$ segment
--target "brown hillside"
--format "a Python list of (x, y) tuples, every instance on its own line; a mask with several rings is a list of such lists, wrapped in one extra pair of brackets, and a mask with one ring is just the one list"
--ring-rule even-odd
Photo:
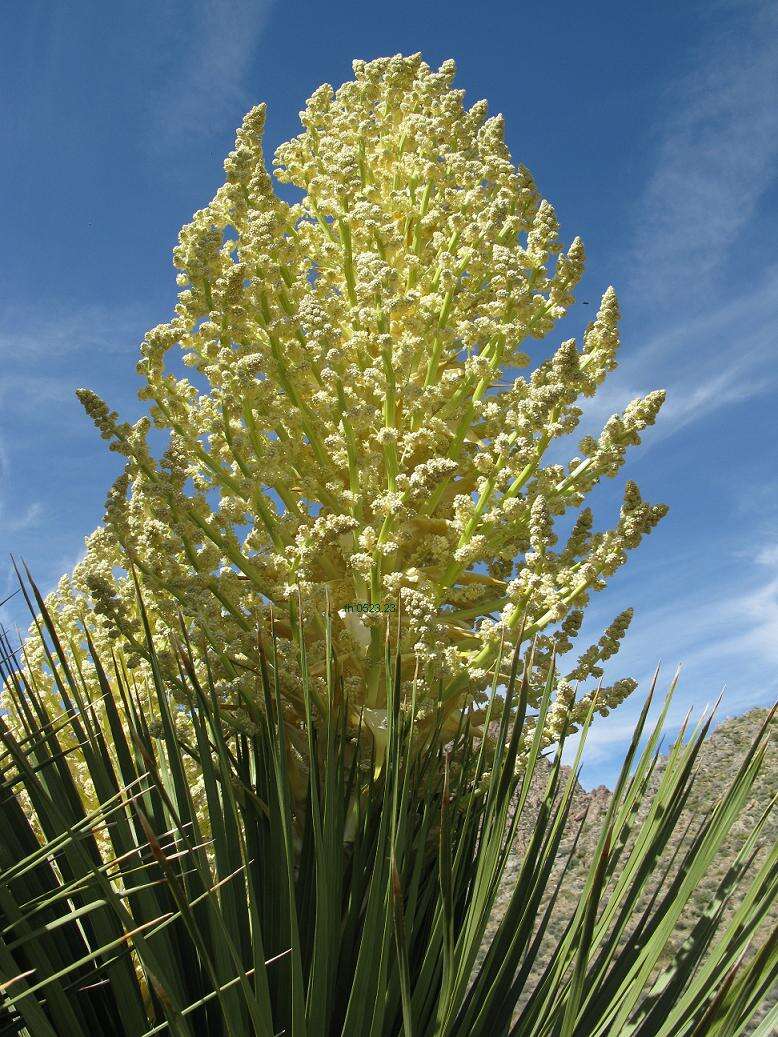
[[(727, 719), (709, 736), (701, 750), (693, 789), (681, 822), (674, 833), (667, 854), (668, 864), (688, 831), (693, 833), (734, 777), (745, 753), (769, 715), (766, 709), (754, 709), (741, 716)], [(586, 820), (553, 917), (534, 975), (539, 976), (556, 941), (562, 934), (584, 883), (587, 869), (593, 857), (601, 825), (612, 795), (603, 785), (587, 792), (578, 784), (556, 868), (557, 878), (573, 845), (575, 831), (586, 814)], [(763, 769), (755, 784), (752, 798), (736, 823), (729, 839), (687, 906), (672, 944), (673, 949), (678, 948), (708, 903), (744, 838), (778, 793), (778, 745), (774, 736), (770, 741)], [(528, 821), (519, 828), (487, 935), (486, 943), (505, 907), (528, 840), (530, 822), (543, 795), (548, 764), (543, 764), (535, 774), (529, 807), (525, 812)], [(748, 875), (753, 874), (778, 836), (778, 819), (773, 811), (761, 838), (759, 851)], [(654, 880), (643, 893), (640, 907), (647, 907), (657, 890), (658, 881)], [(655, 789), (666, 760), (661, 759), (651, 782), (651, 789)], [(725, 909), (725, 922), (729, 919), (740, 900), (736, 897)], [(773, 908), (771, 922), (778, 923), (778, 908)], [(765, 1004), (758, 1018), (764, 1017), (769, 1006)], [(671, 865), (667, 881), (676, 873)], [(774, 728), (778, 728), (778, 719), (773, 719)]]

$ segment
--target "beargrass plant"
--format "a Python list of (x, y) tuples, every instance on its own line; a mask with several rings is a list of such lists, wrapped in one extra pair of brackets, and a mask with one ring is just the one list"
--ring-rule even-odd
[[(0, 1033), (33, 1037), (287, 1035), (298, 1037), (495, 1037), (693, 1037), (741, 1035), (778, 974), (778, 934), (761, 931), (778, 886), (778, 847), (773, 846), (755, 874), (749, 871), (767, 815), (756, 820), (684, 944), (667, 959), (667, 948), (680, 916), (747, 803), (764, 754), (767, 725), (733, 771), (731, 786), (676, 850), (680, 865), (643, 906), (640, 894), (667, 867), (663, 859), (694, 782), (695, 762), (711, 718), (676, 739), (655, 790), (647, 797), (672, 688), (654, 730), (644, 735), (653, 686), (640, 716), (574, 910), (540, 973), (535, 967), (543, 937), (550, 933), (565, 874), (548, 890), (569, 816), (576, 775), (593, 709), (585, 719), (574, 768), (567, 776), (560, 766), (565, 730), (550, 765), (541, 760), (543, 719), (552, 706), (553, 664), (548, 669), (528, 754), (520, 770), (516, 764), (531, 713), (532, 648), (514, 654), (493, 752), (472, 736), (470, 711), (447, 743), (438, 732), (446, 712), (441, 696), (433, 729), (419, 736), (414, 711), (402, 711), (401, 635), (384, 642), (387, 739), (381, 758), (349, 730), (347, 686), (337, 675), (331, 614), (322, 615), (327, 655), (324, 701), (317, 701), (300, 628), (300, 666), (310, 766), (302, 807), (291, 795), (278, 655), (258, 644), (256, 702), (246, 703), (254, 726), (238, 733), (227, 723), (209, 665), (201, 682), (185, 623), (170, 648), (191, 698), (191, 743), (181, 736), (141, 596), (138, 600), (152, 680), (153, 711), (133, 674), (117, 657), (101, 659), (87, 633), (87, 650), (103, 694), (94, 703), (84, 671), (73, 667), (53, 619), (33, 585), (40, 614), (40, 641), (62, 702), (52, 713), (34, 680), (4, 643), (2, 674), (23, 724), (17, 735), (0, 718)], [(508, 905), (484, 955), (479, 953), (517, 824), (530, 824), (531, 835)], [(85, 762), (98, 801), (85, 808), (74, 746)], [(204, 825), (189, 784), (193, 760), (201, 777), (208, 818)], [(548, 784), (539, 807), (527, 799), (532, 776), (542, 763)], [(774, 1033), (775, 1011), (758, 1026), (759, 1037)], [(496, 663), (487, 715), (496, 701), (500, 667)], [(146, 719), (153, 712), (161, 724), (156, 736)]]
[[(103, 655), (121, 649), (128, 666), (150, 666), (132, 573), (142, 582), (159, 665), (167, 678), (177, 675), (172, 643), (179, 613), (196, 625), (195, 662), (203, 682), (206, 650), (216, 692), (236, 727), (251, 722), (245, 700), (257, 690), (252, 660), (258, 635), (268, 656), (272, 618), (294, 793), (306, 787), (307, 752), (297, 609), (303, 607), (308, 679), (316, 701), (325, 699), (327, 655), (323, 613), (331, 613), (331, 635), (348, 695), (348, 732), (382, 740), (387, 726), (383, 645), (388, 620), (401, 609), (399, 660), (404, 710), (414, 687), (417, 729), (433, 729), (442, 687), (445, 739), (451, 738), (474, 703), (485, 713), (490, 673), (523, 622), (526, 638), (539, 634), (527, 696), (537, 708), (553, 648), (556, 656), (554, 700), (545, 720), (544, 745), (552, 745), (567, 720), (580, 724), (593, 703), (604, 714), (635, 688), (629, 677), (599, 687), (603, 662), (617, 651), (633, 613), (623, 608), (599, 639), (566, 666), (591, 593), (600, 590), (665, 513), (628, 480), (616, 523), (597, 525), (585, 499), (597, 482), (616, 474), (663, 402), (661, 391), (634, 400), (564, 465), (547, 457), (579, 425), (581, 406), (617, 365), (619, 308), (611, 287), (582, 335), (549, 350), (541, 344), (570, 307), (585, 263), (580, 238), (563, 247), (553, 207), (540, 196), (528, 171), (510, 160), (501, 116), (488, 118), (485, 101), (466, 108), (449, 60), (435, 72), (417, 55), (354, 63), (354, 81), (317, 89), (301, 114), (303, 132), (275, 152), (276, 190), (263, 158), (264, 105), (248, 112), (225, 165), (226, 183), (182, 231), (173, 255), (181, 290), (174, 316), (145, 335), (138, 369), (150, 417), (128, 425), (88, 389), (79, 392), (84, 405), (126, 467), (107, 499), (105, 522), (88, 540), (86, 554), (48, 603), (71, 633), (63, 642), (98, 697), (100, 689), (80, 632), (84, 622)], [(46, 661), (33, 639), (28, 657), (45, 684)], [(186, 685), (172, 681), (178, 701), (189, 708)]]
[[(610, 288), (582, 338), (543, 354), (537, 346), (571, 305), (585, 257), (579, 239), (563, 250), (553, 209), (507, 153), (501, 119), (487, 119), (484, 102), (465, 110), (448, 61), (435, 73), (417, 56), (355, 63), (355, 82), (317, 89), (302, 115), (304, 132), (276, 152), (277, 179), (300, 192), (294, 201), (275, 193), (262, 156), (263, 106), (248, 113), (226, 165), (227, 183), (182, 232), (175, 256), (181, 290), (174, 318), (146, 334), (139, 369), (151, 417), (129, 426), (86, 389), (81, 400), (126, 466), (108, 497), (104, 524), (88, 539), (86, 557), (47, 599), (23, 582), (35, 620), (20, 649), (4, 644), (0, 766), (0, 1032), (40, 1037), (285, 1034), (294, 1037), (611, 1037), (732, 1037), (743, 1032), (776, 972), (776, 936), (759, 932), (778, 885), (776, 851), (750, 876), (764, 821), (757, 821), (687, 941), (665, 961), (676, 922), (745, 805), (763, 758), (765, 732), (745, 756), (727, 793), (679, 849), (680, 867), (639, 907), (684, 808), (709, 718), (687, 739), (682, 731), (652, 792), (663, 717), (642, 746), (649, 694), (573, 914), (540, 975), (534, 967), (564, 885), (550, 889), (589, 724), (634, 690), (630, 679), (592, 687), (623, 638), (632, 613), (624, 610), (573, 666), (565, 666), (588, 602), (665, 513), (628, 482), (616, 525), (598, 532), (584, 498), (601, 478), (614, 475), (661, 405), (662, 393), (634, 400), (565, 466), (547, 461), (551, 444), (576, 430), (580, 398), (593, 395), (616, 361), (618, 305)], [(518, 823), (533, 830), (507, 909), (484, 953), (483, 941)], [(565, 740), (580, 731), (576, 768), (560, 769)], [(547, 768), (547, 788), (539, 807), (528, 794), (539, 767)], [(569, 522), (565, 543), (557, 549), (556, 519)], [(160, 433), (168, 438), (159, 459), (151, 449)]]

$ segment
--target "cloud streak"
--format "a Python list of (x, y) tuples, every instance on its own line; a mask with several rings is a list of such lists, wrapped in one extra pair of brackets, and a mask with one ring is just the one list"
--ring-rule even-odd
[(729, 406), (749, 400), (775, 389), (778, 379), (778, 267), (768, 267), (749, 283), (735, 270), (744, 240), (758, 229), (755, 220), (761, 202), (776, 180), (778, 149), (778, 8), (768, 3), (716, 4), (716, 30), (704, 32), (685, 72), (670, 82), (659, 100), (654, 167), (636, 204), (633, 241), (625, 264), (632, 274), (626, 293), (626, 313), (641, 313), (646, 338), (626, 343), (620, 368), (586, 409), (586, 431), (593, 431), (629, 400), (660, 385), (668, 390), (668, 401), (647, 443), (654, 447), (674, 433)]
[(38, 367), (43, 358), (48, 361), (81, 351), (98, 350), (102, 353), (118, 353), (136, 347), (141, 309), (137, 306), (110, 307), (97, 303), (86, 303), (75, 306), (71, 303), (48, 301), (45, 305), (28, 308), (8, 306), (0, 312), (0, 359), (23, 366)]
[[(141, 6), (129, 0), (116, 0), (110, 5), (82, 0), (79, 11), (31, 0), (24, 16), (12, 25), (8, 51), (14, 55), (12, 89), (0, 92), (0, 109), (13, 143), (8, 148), (11, 160), (42, 136), (69, 143), (74, 134), (79, 142), (80, 159), (85, 165), (103, 160), (95, 143), (113, 122), (155, 164), (155, 173), (168, 170), (180, 178), (189, 165), (182, 157), (185, 147), (217, 136), (233, 125), (250, 104), (244, 84), (274, 0), (167, 0)], [(71, 111), (80, 110), (87, 117), (68, 122)]]
[[(692, 708), (694, 721), (724, 693), (714, 723), (750, 709), (771, 704), (778, 690), (775, 675), (778, 665), (778, 544), (770, 541), (755, 553), (710, 548), (722, 571), (713, 575), (697, 571), (694, 580), (680, 581), (668, 572), (664, 581), (656, 574), (648, 597), (648, 587), (638, 573), (633, 573), (637, 608), (634, 623), (620, 652), (606, 666), (605, 683), (627, 674), (638, 679), (638, 691), (608, 718), (596, 718), (587, 742), (584, 772), (584, 785), (613, 781), (655, 670), (661, 662), (661, 673), (649, 720), (656, 715), (673, 673), (681, 666), (678, 686), (665, 726), (668, 738), (680, 728), (688, 710)], [(585, 623), (598, 631), (611, 613), (603, 601), (593, 604)], [(578, 740), (573, 738), (565, 750), (565, 762), (571, 763)]]
[(645, 193), (635, 246), (634, 287), (644, 293), (648, 285), (657, 297), (678, 297), (681, 292), (693, 294), (701, 303), (718, 284), (731, 247), (736, 244), (774, 178), (778, 144), (778, 10), (774, 4), (760, 3), (717, 8), (719, 15), (737, 12), (725, 31), (706, 37), (698, 51), (695, 67), (671, 85), (667, 93), (656, 168)]
[(236, 106), (245, 109), (251, 104), (245, 90), (244, 81), (271, 9), (273, 0), (198, 0), (194, 3), (172, 5), (173, 16), (166, 19), (171, 53), (176, 55), (175, 63), (168, 67), (149, 115), (155, 148), (176, 146), (220, 132), (234, 115)]
[(704, 33), (686, 71), (670, 82), (659, 101), (654, 168), (636, 205), (626, 312), (643, 314), (644, 340), (626, 340), (620, 368), (586, 410), (587, 431), (591, 431), (631, 399), (662, 385), (669, 398), (646, 442), (652, 449), (673, 434), (725, 408), (761, 396), (778, 385), (778, 266), (766, 267), (756, 279), (729, 275), (728, 264), (744, 238), (753, 233), (759, 204), (775, 180), (778, 139), (778, 9), (764, 2), (715, 6), (717, 28)]
[(668, 391), (668, 398), (655, 427), (646, 436), (647, 447), (654, 447), (673, 434), (723, 408), (755, 398), (775, 389), (778, 381), (778, 268), (772, 266), (751, 289), (691, 317), (674, 321), (635, 346), (634, 337), (628, 335), (622, 351), (625, 358), (597, 395), (585, 405), (587, 433), (600, 428), (611, 414), (622, 409), (629, 400), (661, 385)]
[(25, 506), (21, 512), (17, 514), (9, 511), (9, 505), (7, 497), (7, 488), (10, 483), (11, 473), (11, 463), (9, 453), (3, 441), (0, 439), (0, 534), (14, 534), (35, 526), (41, 520), (44, 510), (40, 502), (34, 501)]

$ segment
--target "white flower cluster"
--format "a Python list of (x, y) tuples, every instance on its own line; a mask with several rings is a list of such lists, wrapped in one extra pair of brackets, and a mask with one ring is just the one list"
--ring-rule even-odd
[[(451, 714), (480, 700), (502, 643), (511, 644), (523, 623), (526, 637), (553, 634), (557, 653), (570, 648), (591, 590), (599, 590), (667, 510), (644, 502), (631, 482), (615, 527), (598, 533), (583, 498), (603, 476), (613, 476), (661, 407), (662, 392), (635, 401), (608, 421), (598, 439), (587, 437), (568, 466), (543, 462), (550, 444), (577, 428), (581, 399), (592, 395), (617, 362), (619, 311), (610, 287), (580, 343), (568, 339), (549, 355), (538, 345), (570, 307), (585, 261), (579, 238), (564, 249), (554, 208), (539, 196), (530, 173), (510, 160), (501, 116), (488, 118), (485, 101), (465, 109), (451, 60), (434, 72), (418, 55), (355, 62), (353, 82), (317, 88), (301, 116), (303, 132), (275, 152), (275, 178), (298, 189), (301, 200), (289, 203), (276, 193), (263, 158), (264, 105), (248, 112), (225, 165), (226, 183), (182, 231), (173, 255), (181, 293), (172, 320), (148, 331), (141, 348), (142, 397), (150, 403), (150, 420), (127, 426), (93, 393), (79, 396), (105, 437), (126, 459), (126, 472), (108, 496), (104, 526), (89, 539), (87, 555), (51, 602), (67, 622), (81, 623), (89, 601), (105, 620), (94, 639), (123, 637), (131, 663), (143, 661), (143, 638), (131, 572), (138, 575), (161, 647), (182, 616), (199, 630), (226, 687), (256, 693), (256, 638), (269, 642), (272, 613), (283, 668), (279, 671), (290, 725), (302, 716), (297, 631), (301, 618), (314, 682), (325, 672), (323, 612), (330, 610), (339, 667), (354, 706), (382, 709), (384, 637), (399, 638), (403, 680), (416, 680), (420, 716), (428, 716), (441, 688)], [(629, 621), (624, 612), (560, 685), (550, 727), (581, 715), (574, 685), (601, 674), (600, 663), (615, 651)], [(350, 616), (345, 605), (394, 602), (400, 614)], [(572, 509), (580, 511), (564, 546), (556, 545), (555, 520)], [(167, 450), (156, 460), (149, 447), (150, 425), (169, 434)], [(604, 711), (626, 694), (624, 682), (596, 694)], [(167, 358), (178, 351), (192, 378)]]

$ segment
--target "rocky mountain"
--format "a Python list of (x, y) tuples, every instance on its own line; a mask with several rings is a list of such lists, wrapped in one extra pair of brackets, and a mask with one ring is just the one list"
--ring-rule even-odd
[[(675, 874), (679, 858), (672, 859), (681, 842), (690, 838), (731, 782), (743, 758), (768, 716), (767, 709), (755, 709), (741, 716), (725, 719), (707, 739), (698, 756), (696, 778), (682, 818), (672, 837), (666, 853), (667, 881)], [(593, 857), (600, 830), (611, 799), (611, 792), (603, 785), (586, 792), (579, 784), (575, 790), (568, 829), (561, 846), (556, 869), (558, 877), (571, 850), (573, 855), (535, 972), (539, 976), (553, 947), (562, 934), (585, 882), (588, 867)], [(768, 746), (763, 768), (754, 786), (752, 796), (734, 826), (729, 838), (685, 909), (667, 954), (679, 947), (705, 908), (746, 836), (778, 793), (778, 740), (773, 736)], [(524, 813), (527, 820), (519, 827), (486, 941), (506, 906), (529, 838), (535, 805), (540, 803), (544, 790), (548, 764), (544, 764), (535, 775), (529, 804)], [(747, 875), (753, 875), (778, 836), (778, 811), (773, 810), (760, 839), (760, 847)], [(660, 882), (654, 880), (642, 894), (640, 908), (648, 908)], [(667, 758), (661, 758), (649, 786), (646, 803), (657, 786)], [(730, 918), (740, 900), (736, 896), (726, 908), (725, 920)], [(778, 906), (772, 912), (772, 925), (778, 924)], [(583, 827), (574, 850), (575, 833), (582, 821)], [(773, 718), (773, 730), (778, 734), (778, 718)], [(760, 1019), (769, 1010), (767, 1003), (759, 1014)], [(656, 871), (657, 876), (666, 870), (660, 867)]]

